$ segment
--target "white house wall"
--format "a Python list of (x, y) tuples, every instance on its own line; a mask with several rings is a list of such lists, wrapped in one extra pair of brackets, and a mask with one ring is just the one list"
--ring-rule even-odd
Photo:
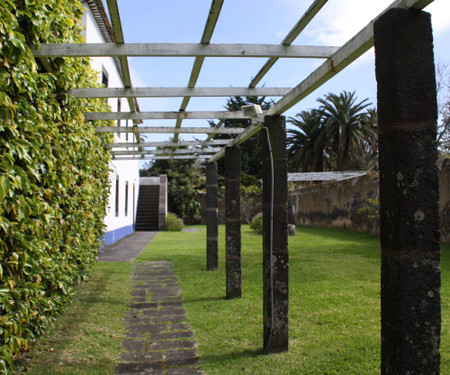
[[(110, 244), (133, 232), (139, 188), (139, 169), (137, 161), (113, 161), (111, 165), (110, 180), (110, 188), (109, 201), (104, 222), (107, 228), (107, 231), (103, 240), (106, 245)], [(95, 57), (91, 59), (91, 65), (94, 70), (98, 72), (99, 82), (102, 82), (102, 74), (105, 70), (108, 78), (108, 87), (123, 87), (123, 83), (113, 58), (107, 57)], [(88, 6), (87, 3), (83, 2), (85, 12), (82, 21), (85, 28), (85, 35), (86, 43), (101, 43), (105, 42), (99, 27)], [(115, 141), (126, 142), (135, 142), (134, 134), (115, 134)], [(119, 111), (118, 99), (111, 97), (108, 101), (112, 111)], [(120, 98), (120, 111), (130, 111), (127, 99)], [(133, 126), (131, 121), (121, 120), (120, 126)], [(116, 181), (118, 178), (118, 195), (116, 191)], [(126, 187), (128, 183), (128, 194), (126, 194)]]

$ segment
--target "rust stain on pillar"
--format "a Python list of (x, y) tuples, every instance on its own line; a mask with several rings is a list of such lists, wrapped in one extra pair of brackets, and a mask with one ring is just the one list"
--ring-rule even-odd
[(241, 215), (240, 208), (240, 186), (241, 156), (240, 147), (225, 147), (225, 205), (226, 227), (226, 295), (228, 299), (241, 298), (241, 224), (240, 219)]
[(218, 269), (218, 188), (217, 165), (216, 163), (207, 163), (206, 168), (206, 208), (207, 230), (207, 271), (214, 271)]
[(374, 25), (378, 95), (380, 185), (380, 223), (382, 256), (381, 279), (382, 338), (381, 361), (381, 374), (439, 374), (441, 317), (440, 298), (440, 243), (439, 220), (439, 194), (436, 141), (437, 111), (432, 33), (430, 15), (416, 10), (392, 9), (381, 17)]
[[(288, 224), (288, 203), (287, 170), (286, 133), (285, 116), (266, 116), (264, 126), (262, 130), (263, 164), (263, 313), (264, 335), (264, 348), (271, 353), (288, 351), (288, 288), (288, 273), (289, 265), (287, 228)], [(274, 185), (275, 189), (273, 207), (273, 238), (272, 260), (269, 255), (270, 239), (270, 207), (271, 195), (270, 191), (271, 181), (270, 154), (267, 139), (267, 132), (265, 126), (268, 130), (273, 155), (274, 173)], [(272, 262), (273, 272), (273, 304), (270, 300), (270, 262)], [(273, 327), (271, 327), (271, 315), (273, 305)], [(271, 345), (267, 348), (269, 340)]]

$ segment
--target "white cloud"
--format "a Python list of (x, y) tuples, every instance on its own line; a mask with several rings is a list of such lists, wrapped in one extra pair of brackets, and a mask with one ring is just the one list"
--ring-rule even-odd
[[(313, 42), (328, 45), (342, 45), (369, 23), (373, 19), (387, 8), (394, 0), (387, 0), (366, 1), (356, 0), (329, 0), (305, 30), (304, 35), (310, 38)], [(433, 26), (435, 34), (443, 32), (450, 28), (450, 0), (436, 0), (424, 10), (431, 13), (432, 17)], [(305, 2), (296, 0), (283, 0), (283, 5), (292, 11), (288, 14), (295, 14), (299, 8), (305, 8)]]

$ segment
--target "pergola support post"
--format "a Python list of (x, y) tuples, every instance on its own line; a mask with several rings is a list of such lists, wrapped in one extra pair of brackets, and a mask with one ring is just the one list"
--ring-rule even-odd
[(206, 208), (207, 230), (207, 271), (216, 271), (218, 268), (218, 188), (217, 163), (206, 163)]
[[(266, 116), (262, 130), (263, 164), (263, 314), (264, 336), (264, 352), (274, 353), (288, 351), (288, 270), (289, 266), (287, 229), (288, 221), (287, 159), (285, 117), (276, 115), (274, 116)], [(274, 186), (277, 191), (272, 191)]]
[(433, 41), (430, 14), (421, 11), (396, 8), (386, 12), (374, 25), (378, 95), (380, 188), (381, 269), (381, 374), (440, 374), (440, 332), (441, 328), (439, 198), (436, 139), (437, 113)]
[(240, 147), (225, 147), (225, 205), (226, 227), (226, 299), (241, 298), (241, 222), (240, 199), (240, 186), (241, 156)]

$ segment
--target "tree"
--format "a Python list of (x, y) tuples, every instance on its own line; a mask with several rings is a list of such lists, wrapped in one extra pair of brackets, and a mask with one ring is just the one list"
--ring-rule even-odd
[(375, 109), (368, 107), (367, 98), (360, 103), (356, 103), (355, 93), (344, 92), (338, 95), (330, 94), (317, 100), (320, 104), (319, 108), (298, 113), (295, 118), (290, 117), (287, 121), (296, 127), (288, 130), (288, 146), (289, 166), (292, 171), (302, 171), (347, 170), (351, 169), (355, 170), (377, 168), (377, 113)]
[(323, 98), (319, 98), (318, 101), (321, 105), (319, 109), (322, 115), (322, 120), (326, 138), (328, 143), (327, 146), (336, 158), (336, 170), (341, 171), (348, 170), (351, 158), (355, 151), (363, 149), (367, 146), (373, 146), (377, 137), (376, 127), (369, 117), (367, 110), (370, 104), (367, 98), (357, 104), (356, 100), (355, 92), (350, 93), (345, 91), (338, 95), (330, 93)]
[[(260, 132), (259, 132), (240, 145), (241, 149), (241, 168), (242, 174), (241, 183), (244, 185), (251, 185), (256, 183), (262, 176), (262, 153)], [(224, 108), (229, 111), (240, 111), (243, 105), (256, 104), (260, 105), (263, 110), (268, 110), (273, 103), (272, 101), (266, 101), (264, 97), (246, 97), (236, 96), (228, 99)], [(250, 119), (224, 120), (223, 127), (228, 128), (237, 127), (242, 128), (246, 128), (252, 124)], [(213, 139), (232, 139), (236, 135), (216, 134)], [(218, 161), (218, 173), (223, 176), (224, 174), (224, 163), (223, 158)], [(210, 125), (212, 128), (218, 125), (211, 120)]]
[(290, 117), (287, 121), (297, 128), (292, 129), (288, 129), (287, 134), (289, 169), (293, 171), (300, 171), (304, 172), (317, 171), (324, 171), (324, 162), (326, 158), (325, 151), (325, 144), (326, 140), (323, 131), (320, 112), (315, 109), (307, 111), (302, 111), (296, 115), (297, 118)]
[(151, 163), (147, 163), (140, 172), (141, 177), (148, 176), (157, 176), (163, 174), (167, 174), (168, 182), (168, 210), (181, 218), (187, 223), (192, 223), (196, 221), (196, 217), (200, 214), (201, 209), (201, 205), (199, 201), (199, 189), (203, 183), (197, 170), (192, 160), (185, 160), (178, 159), (174, 160), (156, 160)]

